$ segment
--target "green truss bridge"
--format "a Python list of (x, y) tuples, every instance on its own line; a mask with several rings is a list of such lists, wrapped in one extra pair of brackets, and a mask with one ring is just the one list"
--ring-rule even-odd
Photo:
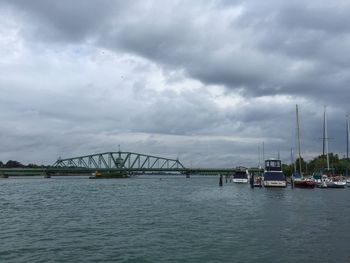
[(63, 159), (59, 158), (50, 169), (52, 171), (85, 171), (124, 171), (129, 173), (136, 172), (178, 172), (186, 169), (178, 159), (172, 159), (136, 153), (130, 152), (123, 152), (120, 151), (116, 152), (108, 152), (83, 156)]

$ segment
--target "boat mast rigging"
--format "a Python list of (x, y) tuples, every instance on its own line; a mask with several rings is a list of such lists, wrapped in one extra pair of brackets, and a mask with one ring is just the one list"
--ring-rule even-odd
[(301, 150), (300, 133), (300, 128), (299, 119), (298, 106), (296, 103), (296, 114), (297, 130), (297, 146), (299, 161), (299, 170), (300, 176), (302, 176), (302, 172), (301, 159)]
[[(329, 163), (328, 146), (328, 138), (327, 123), (326, 106), (325, 104), (324, 106), (324, 110), (323, 127), (323, 154), (322, 156), (324, 165), (325, 167), (325, 161), (326, 161), (327, 171), (329, 171)], [(326, 160), (325, 159), (326, 156)]]

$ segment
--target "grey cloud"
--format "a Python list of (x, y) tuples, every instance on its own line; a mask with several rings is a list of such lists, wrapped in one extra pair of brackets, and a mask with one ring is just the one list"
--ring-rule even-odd
[[(289, 69), (298, 61), (305, 61), (327, 69), (348, 65), (346, 46), (342, 45), (348, 34), (346, 8), (335, 3), (328, 7), (311, 3), (305, 7), (300, 4), (278, 4), (272, 1), (262, 4), (252, 1), (246, 3), (238, 2), (229, 4), (224, 1), (212, 2), (209, 9), (202, 2), (187, 4), (183, 2), (162, 3), (151, 1), (146, 4), (139, 2), (131, 4), (112, 1), (75, 1), (74, 4), (63, 1), (51, 3), (38, 1), (11, 1), (11, 4), (19, 7), (25, 12), (32, 15), (39, 32), (50, 32), (59, 34), (55, 40), (72, 41), (82, 41), (91, 38), (95, 44), (118, 51), (122, 50), (142, 56), (167, 68), (183, 69), (188, 75), (201, 81), (205, 84), (221, 84), (229, 89), (238, 90), (249, 96), (259, 96), (278, 93), (296, 95), (301, 90), (312, 90), (312, 85), (305, 85), (303, 79), (307, 79), (317, 84), (318, 91), (321, 87), (312, 71), (296, 74)], [(228, 9), (242, 5), (243, 13), (235, 17), (222, 18), (217, 16), (226, 13)], [(300, 86), (293, 85), (294, 78)], [(336, 35), (336, 41), (330, 41)]]
[(340, 2), (335, 1), (333, 2), (323, 2), (321, 5), (317, 0), (316, 2), (312, 2), (306, 5), (297, 5), (291, 4), (282, 9), (278, 16), (278, 21), (282, 23), (282, 25), (291, 30), (299, 29), (320, 31), (325, 32), (332, 34), (339, 34), (343, 33), (348, 34), (350, 29), (349, 25), (350, 21), (349, 15), (350, 7), (348, 4), (343, 4)]
[(72, 41), (82, 41), (97, 34), (102, 31), (107, 19), (117, 13), (119, 9), (123, 5), (123, 1), (102, 0), (100, 1), (89, 0), (85, 1), (53, 1), (37, 0), (29, 1), (15, 0), (13, 1), (2, 1), (8, 4), (7, 5), (17, 7), (21, 12), (27, 23), (22, 30), (26, 32), (30, 30), (33, 35), (32, 37), (61, 42)]

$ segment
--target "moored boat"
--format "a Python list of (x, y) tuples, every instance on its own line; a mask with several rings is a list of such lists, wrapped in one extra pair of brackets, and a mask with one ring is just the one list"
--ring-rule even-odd
[(262, 180), (261, 176), (256, 176), (254, 179), (253, 186), (256, 187), (262, 187)]
[(91, 173), (93, 174), (88, 178), (91, 179), (108, 179), (125, 178), (129, 178), (130, 176), (130, 175), (123, 171), (121, 172), (104, 172), (96, 171), (95, 173)]
[[(255, 171), (251, 171), (251, 173), (249, 175), (249, 179), (251, 187), (251, 188), (258, 187), (262, 187), (262, 178), (260, 174), (260, 171), (257, 172)], [(260, 168), (258, 169), (260, 170)]]
[(232, 182), (237, 183), (248, 183), (249, 181), (249, 176), (248, 169), (244, 167), (237, 167), (235, 172), (233, 176)]
[(346, 184), (346, 181), (344, 180), (340, 177), (330, 177), (326, 182), (327, 188), (345, 188)]
[(275, 159), (265, 160), (265, 169), (263, 177), (263, 183), (264, 187), (287, 187), (287, 183), (286, 178), (282, 171), (281, 160)]
[(316, 184), (316, 183), (313, 179), (309, 178), (298, 178), (300, 179), (296, 179), (292, 182), (294, 183), (294, 187), (301, 188), (315, 188)]
[(291, 183), (293, 184), (292, 187), (301, 188), (315, 188), (316, 186), (316, 182), (314, 178), (302, 177), (297, 173), (295, 173), (292, 175), (292, 179)]
[(315, 181), (316, 187), (321, 188), (327, 188), (327, 183), (326, 183), (328, 180), (328, 176), (324, 174), (321, 172), (317, 173), (314, 173), (312, 177), (313, 177), (314, 181)]

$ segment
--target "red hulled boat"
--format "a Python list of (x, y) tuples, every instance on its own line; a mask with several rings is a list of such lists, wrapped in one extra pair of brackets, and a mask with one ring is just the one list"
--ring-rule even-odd
[(305, 178), (297, 178), (299, 179), (295, 179), (293, 180), (294, 186), (294, 187), (301, 188), (315, 188), (316, 184), (316, 183), (313, 179)]

